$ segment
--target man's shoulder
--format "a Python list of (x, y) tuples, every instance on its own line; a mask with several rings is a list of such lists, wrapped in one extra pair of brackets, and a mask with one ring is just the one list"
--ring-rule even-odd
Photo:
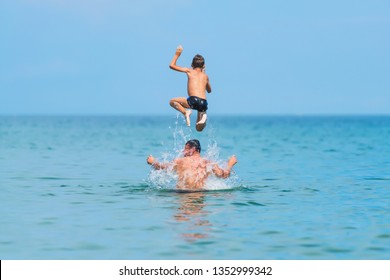
[(173, 161), (176, 163), (182, 162), (184, 158), (179, 157), (181, 158), (177, 158)]

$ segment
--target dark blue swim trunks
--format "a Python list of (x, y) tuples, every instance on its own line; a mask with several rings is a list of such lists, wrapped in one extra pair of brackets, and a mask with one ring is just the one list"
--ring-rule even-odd
[(208, 108), (208, 104), (206, 99), (204, 99), (194, 96), (190, 96), (189, 98), (188, 96), (187, 102), (192, 110), (193, 109), (194, 109), (200, 112), (206, 112)]

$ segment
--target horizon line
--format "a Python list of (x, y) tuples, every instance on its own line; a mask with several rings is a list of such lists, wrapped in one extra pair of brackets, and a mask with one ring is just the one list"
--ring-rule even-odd
[[(175, 117), (179, 116), (178, 112), (176, 115), (163, 113), (159, 114), (133, 113), (13, 113), (0, 113), (0, 117), (152, 117)], [(341, 117), (346, 116), (344, 117), (375, 116), (390, 116), (390, 113), (256, 113), (245, 113), (225, 114), (221, 113), (211, 114), (207, 114), (217, 117)]]

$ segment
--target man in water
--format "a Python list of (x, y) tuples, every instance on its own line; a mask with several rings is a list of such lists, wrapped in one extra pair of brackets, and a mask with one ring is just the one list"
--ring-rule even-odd
[(196, 131), (202, 131), (206, 125), (208, 104), (206, 98), (206, 91), (211, 94), (211, 88), (208, 76), (205, 72), (205, 60), (201, 55), (197, 54), (193, 59), (191, 68), (182, 67), (175, 64), (184, 49), (179, 45), (173, 58), (170, 64), (170, 68), (176, 71), (187, 73), (188, 81), (187, 89), (189, 98), (181, 97), (177, 97), (170, 100), (170, 105), (183, 114), (186, 120), (187, 126), (190, 126), (190, 116), (192, 111), (189, 109), (194, 109), (198, 111), (196, 127)]
[(199, 190), (203, 189), (207, 178), (212, 174), (220, 178), (228, 178), (234, 165), (238, 162), (234, 155), (229, 158), (226, 169), (223, 169), (214, 163), (201, 157), (200, 153), (201, 151), (201, 147), (199, 141), (193, 138), (186, 143), (183, 152), (183, 157), (178, 158), (169, 163), (160, 163), (151, 155), (148, 156), (147, 161), (154, 169), (170, 169), (176, 172), (178, 176), (177, 189), (186, 190)]

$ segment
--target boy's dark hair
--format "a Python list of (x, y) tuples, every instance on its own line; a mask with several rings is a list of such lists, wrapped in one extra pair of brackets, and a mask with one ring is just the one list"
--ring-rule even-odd
[(198, 54), (194, 56), (192, 63), (192, 67), (195, 68), (203, 68), (205, 63), (204, 57)]
[(188, 145), (192, 148), (193, 147), (195, 147), (196, 151), (198, 151), (200, 153), (201, 151), (201, 147), (200, 143), (197, 139), (193, 139), (188, 141), (187, 140), (186, 145)]

